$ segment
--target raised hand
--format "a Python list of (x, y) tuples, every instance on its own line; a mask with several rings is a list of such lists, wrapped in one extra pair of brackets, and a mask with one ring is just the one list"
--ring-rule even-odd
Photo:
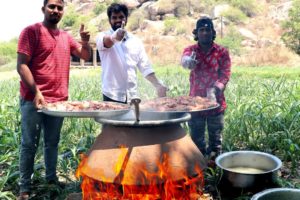
[(122, 41), (126, 33), (126, 30), (124, 29), (125, 25), (125, 21), (122, 21), (122, 24), (120, 28), (119, 28), (115, 31), (114, 32), (111, 36), (111, 40), (115, 43), (116, 42)]
[(182, 66), (185, 68), (192, 70), (195, 68), (198, 63), (198, 60), (196, 60), (196, 54), (193, 50), (190, 56), (183, 56), (181, 62)]
[(84, 30), (85, 28), (84, 24), (81, 24), (80, 30), (79, 30), (82, 43), (88, 43), (90, 39), (90, 35), (89, 31), (86, 31)]

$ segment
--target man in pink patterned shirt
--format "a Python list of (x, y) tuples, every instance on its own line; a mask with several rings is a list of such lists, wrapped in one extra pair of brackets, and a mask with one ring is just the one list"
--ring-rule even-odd
[[(189, 122), (190, 132), (192, 139), (203, 154), (208, 156), (212, 159), (222, 151), (222, 131), (224, 127), (224, 112), (226, 108), (226, 104), (224, 92), (226, 85), (229, 80), (231, 72), (231, 60), (227, 49), (213, 42), (216, 36), (216, 33), (212, 20), (206, 17), (203, 17), (198, 20), (196, 24), (196, 28), (193, 33), (198, 44), (191, 45), (185, 48), (183, 52), (181, 63), (183, 67), (191, 70), (190, 75), (190, 96), (195, 96), (208, 97), (218, 102), (221, 105), (216, 109), (210, 111), (206, 111), (197, 116), (193, 116)], [(205, 138), (205, 131), (207, 127), (209, 138), (208, 147), (207, 149)]]

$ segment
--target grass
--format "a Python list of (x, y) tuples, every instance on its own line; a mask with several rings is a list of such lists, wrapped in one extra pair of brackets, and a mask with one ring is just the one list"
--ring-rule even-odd
[[(226, 151), (241, 149), (256, 150), (272, 153), (282, 159), (285, 171), (280, 177), (279, 182), (282, 187), (295, 187), (300, 188), (299, 179), (300, 150), (299, 146), (300, 142), (300, 103), (299, 99), (300, 89), (299, 84), (300, 68), (270, 67), (257, 68), (233, 67), (232, 72), (232, 77), (227, 87), (226, 92), (228, 106), (225, 116), (225, 125), (223, 146)], [(18, 191), (18, 163), (20, 136), (19, 90), (19, 79), (16, 75), (11, 78), (2, 78), (0, 73), (0, 179), (0, 199), (13, 199)], [(65, 118), (59, 149), (60, 154), (58, 168), (61, 180), (67, 183), (67, 188), (60, 192), (58, 199), (63, 199), (70, 193), (80, 191), (80, 181), (73, 176), (80, 161), (79, 152), (87, 152), (93, 143), (95, 138), (101, 132), (101, 125), (90, 119)], [(70, 100), (84, 100), (88, 99), (101, 100), (101, 70), (97, 69), (72, 69), (70, 83)], [(168, 96), (187, 95), (189, 90), (189, 72), (176, 65), (163, 66), (155, 66), (157, 76), (169, 87)], [(55, 192), (57, 188), (47, 188), (43, 181), (44, 173), (42, 152), (40, 147), (37, 155), (34, 178), (36, 186), (36, 199), (49, 199), (49, 191)], [(139, 91), (142, 99), (153, 99), (156, 95), (151, 85), (139, 75)]]
[(284, 77), (284, 78), (288, 79), (295, 80), (300, 77), (300, 67), (287, 67), (289, 68), (283, 67), (266, 66), (262, 67), (234, 67), (232, 76), (235, 77), (235, 76), (240, 77), (254, 77), (266, 79), (279, 79)]

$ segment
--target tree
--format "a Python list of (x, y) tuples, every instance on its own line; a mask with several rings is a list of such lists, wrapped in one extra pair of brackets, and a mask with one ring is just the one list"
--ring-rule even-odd
[(300, 8), (300, 0), (294, 0), (292, 6), (292, 7), (289, 11), (289, 19), (283, 22), (282, 27), (285, 32), (283, 34), (281, 38), (287, 47), (299, 55), (300, 55), (300, 16), (299, 12)]

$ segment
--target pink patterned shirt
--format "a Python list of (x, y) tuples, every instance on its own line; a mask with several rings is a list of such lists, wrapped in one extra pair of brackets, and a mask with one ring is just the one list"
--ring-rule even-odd
[(202, 113), (204, 116), (217, 114), (223, 112), (226, 108), (226, 103), (224, 94), (224, 90), (228, 81), (230, 77), (231, 71), (231, 60), (227, 49), (215, 43), (213, 43), (212, 47), (207, 53), (203, 52), (197, 44), (192, 45), (185, 48), (182, 56), (192, 55), (193, 50), (196, 54), (196, 59), (199, 61), (196, 67), (191, 71), (190, 76), (190, 96), (197, 96), (206, 97), (208, 88), (217, 87), (221, 92), (217, 93), (217, 101), (221, 106), (217, 109), (216, 109)]

